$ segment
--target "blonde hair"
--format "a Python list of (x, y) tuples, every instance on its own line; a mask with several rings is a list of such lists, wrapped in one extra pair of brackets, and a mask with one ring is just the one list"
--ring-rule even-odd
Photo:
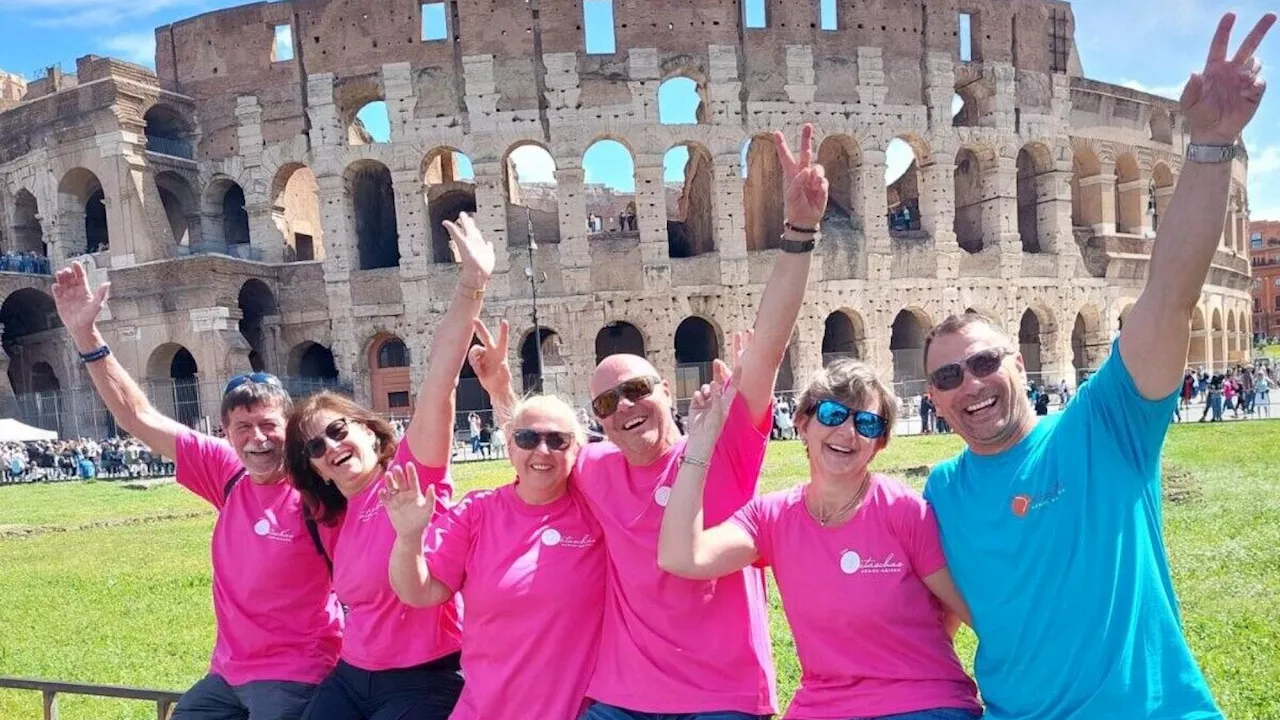
[(509, 438), (513, 430), (519, 427), (517, 421), (523, 413), (529, 410), (540, 410), (561, 418), (568, 422), (571, 431), (579, 447), (584, 446), (587, 441), (586, 431), (579, 420), (576, 412), (570, 403), (558, 396), (547, 394), (532, 394), (521, 399), (512, 409), (509, 420), (505, 425), (504, 430)]
[(814, 375), (807, 386), (799, 396), (795, 410), (795, 416), (812, 415), (823, 400), (834, 400), (854, 409), (863, 406), (878, 405), (878, 414), (886, 420), (886, 430), (881, 439), (881, 447), (887, 446), (892, 434), (897, 415), (897, 400), (895, 395), (879, 378), (870, 366), (860, 361), (843, 358), (835, 361)]

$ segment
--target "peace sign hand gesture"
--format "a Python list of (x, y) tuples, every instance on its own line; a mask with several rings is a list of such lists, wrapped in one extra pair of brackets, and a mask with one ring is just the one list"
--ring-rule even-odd
[(783, 133), (777, 130), (773, 133), (778, 156), (783, 171), (785, 220), (799, 227), (817, 228), (824, 216), (829, 194), (829, 186), (823, 166), (813, 163), (813, 128), (811, 124), (804, 124), (801, 133), (800, 158), (794, 156)]
[(394, 466), (387, 472), (387, 481), (379, 492), (379, 497), (398, 536), (420, 542), (423, 534), (430, 524), (433, 516), (436, 502), (434, 494), (423, 494), (415, 466), (410, 464), (406, 466)]
[(472, 369), (486, 391), (493, 395), (510, 387), (511, 381), (511, 373), (508, 359), (509, 341), (509, 323), (504, 319), (500, 321), (498, 336), (496, 340), (481, 320), (475, 320), (475, 333), (481, 344), (470, 347), (468, 358)]
[(1204, 71), (1192, 75), (1182, 93), (1181, 102), (1192, 143), (1225, 146), (1234, 144), (1244, 128), (1255, 115), (1266, 87), (1265, 81), (1260, 78), (1261, 62), (1254, 55), (1267, 32), (1277, 19), (1275, 14), (1267, 13), (1255, 26), (1243, 42), (1234, 57), (1228, 60), (1227, 55), (1231, 32), (1236, 17), (1234, 13), (1227, 13), (1222, 18), (1212, 41)]

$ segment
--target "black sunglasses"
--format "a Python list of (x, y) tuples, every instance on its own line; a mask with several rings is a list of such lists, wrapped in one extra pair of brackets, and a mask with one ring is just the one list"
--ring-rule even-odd
[(573, 441), (572, 433), (554, 431), (542, 432), (531, 429), (525, 428), (515, 430), (512, 434), (512, 438), (516, 446), (524, 450), (535, 450), (544, 440), (549, 451), (560, 451), (569, 447)]
[(313, 460), (317, 460), (324, 456), (327, 449), (327, 443), (326, 438), (335, 442), (340, 442), (346, 439), (348, 435), (348, 419), (340, 418), (327, 425), (321, 436), (314, 437), (306, 441), (303, 446), (304, 452)]
[(887, 428), (887, 422), (885, 418), (875, 413), (861, 410), (856, 411), (835, 400), (827, 399), (818, 403), (811, 413), (821, 425), (832, 428), (840, 426), (852, 416), (854, 420), (854, 427), (857, 433), (863, 437), (870, 439), (877, 439), (883, 436)]
[(662, 380), (655, 376), (641, 376), (624, 381), (613, 388), (598, 395), (592, 401), (592, 410), (599, 419), (605, 419), (616, 412), (620, 400), (624, 398), (633, 403), (651, 395), (655, 388)]
[(253, 372), (255, 373), (242, 374), (230, 379), (224, 387), (224, 397), (236, 389), (248, 383), (261, 384), (265, 384), (283, 388), (281, 381), (275, 376), (269, 373), (263, 372)]
[(935, 369), (929, 376), (929, 381), (936, 389), (944, 391), (953, 390), (962, 384), (965, 373), (965, 368), (977, 378), (987, 377), (999, 369), (1005, 357), (1012, 355), (1013, 351), (1003, 348), (992, 348), (975, 353), (968, 357), (961, 363), (951, 363)]

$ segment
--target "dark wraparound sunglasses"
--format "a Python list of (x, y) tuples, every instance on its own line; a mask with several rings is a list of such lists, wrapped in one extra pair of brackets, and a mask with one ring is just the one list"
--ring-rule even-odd
[(560, 451), (569, 447), (574, 439), (571, 433), (554, 431), (542, 432), (526, 428), (515, 430), (511, 436), (516, 446), (524, 450), (535, 450), (544, 440), (549, 451)]
[(1012, 355), (1013, 351), (1003, 348), (992, 348), (975, 353), (968, 357), (961, 363), (953, 363), (942, 366), (934, 370), (929, 376), (929, 381), (936, 389), (944, 391), (952, 390), (960, 386), (963, 382), (966, 368), (975, 378), (985, 378), (999, 369), (1005, 357)]
[(655, 376), (641, 376), (624, 381), (613, 388), (602, 393), (595, 397), (592, 402), (592, 409), (596, 416), (601, 419), (607, 418), (616, 412), (620, 400), (624, 398), (633, 403), (651, 395), (655, 388), (662, 380)]
[(861, 436), (870, 439), (877, 439), (883, 436), (887, 427), (887, 422), (885, 418), (875, 413), (861, 410), (855, 411), (836, 400), (821, 400), (811, 413), (821, 425), (832, 428), (839, 427), (852, 416), (855, 430)]
[(326, 438), (335, 442), (340, 442), (346, 439), (348, 435), (348, 419), (340, 418), (331, 422), (324, 430), (321, 436), (314, 437), (306, 441), (303, 446), (304, 451), (312, 460), (317, 460), (324, 456), (327, 449), (327, 443)]
[(239, 375), (229, 380), (224, 387), (224, 397), (236, 389), (248, 383), (273, 385), (271, 386), (283, 387), (281, 381), (275, 376), (269, 373), (261, 372), (252, 373)]

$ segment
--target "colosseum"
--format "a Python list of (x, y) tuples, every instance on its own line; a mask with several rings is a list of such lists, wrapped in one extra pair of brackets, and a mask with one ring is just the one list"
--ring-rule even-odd
[[(484, 316), (512, 323), (512, 364), (525, 378), (585, 403), (587, 370), (603, 353), (642, 352), (686, 395), (734, 331), (746, 329), (778, 250), (781, 173), (769, 131), (813, 122), (832, 195), (802, 314), (778, 384), (784, 390), (834, 356), (868, 359), (907, 396), (920, 392), (923, 334), (947, 314), (972, 308), (991, 314), (1017, 334), (1030, 372), (1052, 383), (1096, 367), (1142, 286), (1155, 236), (1179, 173), (1186, 136), (1176, 101), (1084, 78), (1070, 4), (1051, 0), (876, 1), (655, 0), (284, 0), (225, 9), (156, 29), (155, 71), (110, 58), (85, 56), (70, 75), (53, 68), (32, 81), (0, 77), (0, 236), (5, 259), (0, 316), (9, 385), (0, 390), (3, 413), (74, 436), (112, 432), (54, 312), (44, 268), (80, 258), (113, 287), (104, 330), (114, 351), (163, 407), (188, 423), (214, 422), (222, 380), (251, 368), (274, 371), (296, 389), (337, 385), (388, 415), (406, 412), (458, 271), (440, 220), (471, 210), (499, 253)], [(1238, 160), (1220, 246), (1194, 318), (1189, 364), (1217, 367), (1249, 356), (1246, 163)], [(634, 185), (621, 190), (589, 180), (584, 157), (601, 142), (620, 144)], [(553, 182), (522, 181), (510, 156), (530, 145), (554, 162)], [(658, 101), (666, 83), (685, 83), (696, 96), (688, 119), (673, 120)], [(377, 139), (356, 115), (373, 102), (385, 107), (388, 135)], [(488, 401), (464, 368), (459, 410), (483, 409)], [(887, 183), (886, 170), (895, 145), (911, 154), (904, 172)], [(586, 10), (608, 11), (610, 26), (587, 28)], [(663, 169), (679, 158), (676, 182)]]

